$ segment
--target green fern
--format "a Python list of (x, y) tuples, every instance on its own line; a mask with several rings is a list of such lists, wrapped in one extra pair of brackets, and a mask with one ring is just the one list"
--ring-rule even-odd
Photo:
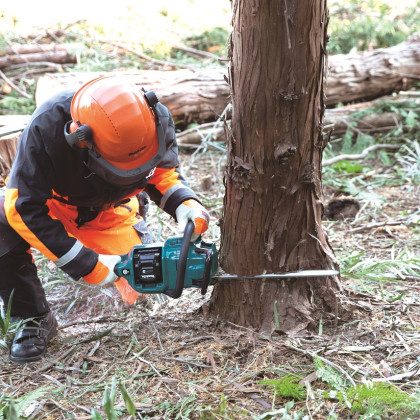
[(275, 392), (275, 397), (280, 396), (292, 398), (296, 400), (304, 400), (306, 397), (306, 389), (304, 385), (300, 383), (301, 378), (297, 376), (290, 374), (286, 374), (286, 375), (278, 379), (261, 380), (259, 384), (273, 387)]
[(16, 420), (20, 418), (27, 407), (39, 400), (43, 399), (46, 395), (50, 395), (52, 391), (51, 387), (42, 386), (26, 394), (19, 398), (15, 398), (10, 396), (4, 395), (0, 395), (0, 420), (4, 419), (11, 420)]
[(359, 384), (354, 387), (349, 388), (337, 395), (340, 403), (348, 401), (351, 405), (351, 411), (360, 414), (364, 414), (366, 418), (376, 418), (372, 416), (380, 416), (380, 418), (394, 418), (398, 414), (398, 419), (408, 419), (417, 418), (420, 413), (420, 396), (414, 395), (402, 391), (390, 384), (384, 383), (374, 383), (372, 384)]
[(361, 279), (373, 281), (380, 283), (384, 281), (395, 281), (402, 280), (407, 276), (416, 276), (420, 271), (420, 259), (413, 250), (406, 248), (396, 252), (395, 246), (390, 249), (390, 255), (387, 259), (377, 260), (367, 258), (364, 252), (355, 251), (348, 255), (340, 259), (341, 275), (350, 279)]
[(314, 360), (316, 372), (317, 375), (320, 380), (328, 384), (333, 390), (340, 391), (346, 389), (346, 380), (333, 368), (329, 366), (324, 364), (319, 358), (315, 357)]

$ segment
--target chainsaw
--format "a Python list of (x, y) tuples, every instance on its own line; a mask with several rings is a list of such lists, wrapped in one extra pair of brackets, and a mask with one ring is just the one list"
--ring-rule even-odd
[(194, 222), (188, 221), (183, 237), (173, 237), (168, 239), (163, 243), (137, 245), (132, 248), (129, 253), (121, 256), (121, 262), (117, 264), (114, 270), (117, 276), (126, 278), (132, 288), (143, 294), (163, 293), (173, 298), (180, 298), (184, 288), (196, 287), (201, 289), (201, 294), (205, 294), (209, 285), (214, 283), (214, 277), (218, 268), (218, 259), (215, 244), (205, 242), (200, 239), (195, 242), (190, 242), (194, 229)]
[(190, 242), (194, 229), (194, 222), (188, 221), (183, 237), (174, 237), (167, 239), (164, 243), (144, 244), (134, 246), (129, 253), (121, 256), (121, 262), (116, 265), (114, 271), (117, 276), (126, 278), (132, 288), (142, 294), (149, 294), (162, 293), (176, 299), (181, 296), (184, 288), (200, 288), (202, 295), (206, 294), (209, 285), (213, 285), (217, 279), (252, 279), (275, 278), (320, 277), (338, 275), (338, 270), (304, 270), (291, 273), (271, 274), (265, 274), (254, 276), (246, 276), (224, 275), (218, 274), (218, 258), (215, 243), (207, 243), (200, 238), (195, 242)]

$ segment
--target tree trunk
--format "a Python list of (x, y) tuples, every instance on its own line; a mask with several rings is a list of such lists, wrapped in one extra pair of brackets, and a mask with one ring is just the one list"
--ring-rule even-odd
[[(232, 100), (232, 127), (228, 142), (228, 156), (224, 205), (224, 216), (221, 222), (221, 239), (220, 262), (226, 272), (241, 275), (290, 272), (305, 269), (329, 269), (336, 261), (321, 227), (321, 161), (324, 144), (322, 130), (326, 34), (328, 14), (325, 0), (303, 0), (299, 2), (269, 2), (262, 0), (247, 2), (236, 0), (233, 4), (233, 17), (234, 25), (231, 46), (230, 81)], [(338, 278), (311, 278), (282, 281), (237, 280), (221, 281), (215, 285), (209, 311), (233, 323), (269, 332), (276, 329), (291, 335), (316, 327), (322, 313), (335, 313), (338, 308), (337, 292), (340, 288)]]

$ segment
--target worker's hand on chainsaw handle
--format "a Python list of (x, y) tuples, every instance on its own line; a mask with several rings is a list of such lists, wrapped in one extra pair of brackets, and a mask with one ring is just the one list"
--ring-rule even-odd
[(175, 211), (178, 223), (178, 229), (179, 233), (183, 233), (187, 224), (189, 220), (193, 221), (195, 227), (194, 232), (191, 239), (192, 242), (196, 241), (200, 235), (205, 232), (208, 228), (209, 221), (210, 217), (206, 209), (199, 203), (193, 199), (189, 199), (180, 204)]
[(111, 284), (115, 282), (118, 277), (114, 271), (115, 266), (121, 261), (121, 257), (117, 255), (107, 255), (99, 254), (98, 260), (95, 266), (91, 272), (83, 277), (86, 283), (102, 286), (106, 286)]

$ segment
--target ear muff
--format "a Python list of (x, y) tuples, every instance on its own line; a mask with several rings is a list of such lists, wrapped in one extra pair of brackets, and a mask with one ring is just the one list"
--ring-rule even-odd
[(64, 135), (66, 140), (68, 144), (72, 147), (76, 146), (77, 143), (81, 142), (85, 142), (89, 145), (93, 144), (92, 143), (93, 137), (93, 133), (90, 127), (86, 124), (82, 125), (79, 121), (75, 121), (79, 127), (73, 132), (70, 132), (71, 126), (73, 123), (73, 121), (70, 121), (65, 124), (64, 129)]
[(145, 98), (146, 101), (149, 106), (154, 112), (156, 115), (155, 107), (159, 100), (157, 96), (154, 91), (147, 91), (143, 88), (142, 88)]

